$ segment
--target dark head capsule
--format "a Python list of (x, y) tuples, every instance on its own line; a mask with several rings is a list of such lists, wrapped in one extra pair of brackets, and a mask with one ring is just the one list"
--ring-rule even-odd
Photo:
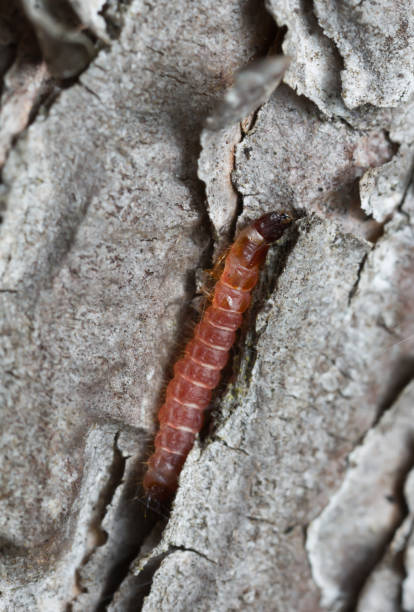
[(263, 237), (268, 244), (274, 242), (280, 238), (290, 223), (292, 223), (293, 219), (289, 214), (282, 212), (270, 212), (257, 219), (252, 225)]

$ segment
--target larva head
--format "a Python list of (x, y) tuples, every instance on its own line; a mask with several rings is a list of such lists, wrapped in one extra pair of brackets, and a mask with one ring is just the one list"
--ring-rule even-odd
[(267, 243), (271, 243), (277, 241), (283, 234), (285, 230), (293, 221), (293, 217), (287, 213), (281, 212), (270, 212), (257, 219), (253, 224), (254, 229), (258, 231)]

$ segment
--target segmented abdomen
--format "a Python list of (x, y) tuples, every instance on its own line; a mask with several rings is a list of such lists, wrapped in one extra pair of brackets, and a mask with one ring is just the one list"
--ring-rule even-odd
[(148, 468), (143, 481), (143, 486), (148, 498), (160, 502), (168, 500), (176, 490), (180, 471), (198, 433), (203, 425), (204, 413), (210, 402), (214, 388), (218, 385), (222, 370), (227, 362), (230, 350), (235, 341), (236, 333), (242, 322), (242, 314), (250, 304), (252, 291), (258, 280), (259, 268), (263, 262), (270, 244), (280, 238), (292, 218), (284, 213), (270, 213), (258, 219), (241, 232), (226, 257), (224, 270), (215, 288), (212, 303), (205, 312), (201, 321), (195, 328), (193, 339), (186, 345), (184, 357), (175, 364), (173, 378), (167, 386), (165, 402), (158, 413), (160, 427), (154, 442), (155, 449), (148, 462)]

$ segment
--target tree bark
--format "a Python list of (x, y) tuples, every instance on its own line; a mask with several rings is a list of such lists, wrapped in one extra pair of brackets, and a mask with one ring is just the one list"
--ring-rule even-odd
[[(262, 610), (280, 612), (414, 610), (414, 450), (414, 286), (413, 282), (414, 40), (412, 2), (347, 2), (268, 0), (266, 7), (252, 0), (129, 2), (110, 6), (92, 0), (71, 8), (105, 44), (78, 78), (67, 81), (62, 60), (31, 58), (30, 67), (18, 55), (4, 67), (0, 137), (3, 215), (0, 238), (2, 480), (1, 485), (1, 610), (78, 611)], [(202, 275), (242, 226), (262, 213), (287, 208), (299, 218), (285, 239), (272, 249), (206, 429), (187, 459), (170, 516), (160, 516), (146, 509), (140, 484), (156, 427), (155, 418), (171, 368), (196, 317)], [(216, 133), (202, 127), (241, 67), (269, 53), (281, 52), (293, 58), (282, 85), (249, 117)], [(81, 36), (64, 36), (66, 51)]]

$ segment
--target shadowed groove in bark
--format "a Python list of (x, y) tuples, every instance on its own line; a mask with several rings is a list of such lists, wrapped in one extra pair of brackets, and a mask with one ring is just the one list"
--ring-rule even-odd
[(140, 458), (128, 458), (128, 461), (133, 461), (132, 469), (130, 469), (122, 490), (120, 499), (116, 509), (115, 521), (123, 526), (119, 537), (113, 543), (112, 565), (108, 568), (108, 572), (104, 580), (100, 598), (96, 608), (96, 612), (104, 612), (112, 601), (116, 591), (127, 575), (132, 561), (137, 558), (149, 537), (154, 540), (153, 547), (157, 545), (161, 537), (162, 530), (158, 533), (153, 534), (160, 526), (164, 527), (167, 517), (163, 517), (147, 506), (141, 484), (147, 463)]
[[(86, 565), (93, 555), (97, 547), (103, 546), (108, 539), (108, 535), (102, 527), (102, 522), (105, 516), (108, 506), (110, 505), (117, 488), (121, 485), (125, 469), (126, 461), (121, 452), (118, 446), (119, 433), (117, 433), (114, 438), (112, 463), (109, 469), (109, 479), (101, 492), (95, 508), (94, 517), (89, 526), (89, 531), (94, 541), (94, 546), (86, 553), (79, 566), (75, 571), (75, 583), (81, 592), (85, 591), (82, 582), (81, 569)], [(69, 611), (72, 608), (74, 600), (68, 606)]]
[(400, 550), (394, 555), (393, 564), (393, 568), (396, 573), (400, 576), (400, 586), (398, 596), (398, 604), (400, 609), (403, 609), (403, 584), (405, 579), (407, 578), (408, 574), (405, 562), (405, 552), (406, 554), (405, 547)]
[[(342, 596), (333, 604), (338, 612), (351, 612), (356, 609), (358, 602), (365, 586), (371, 575), (384, 558), (397, 531), (408, 517), (410, 512), (404, 494), (404, 489), (407, 478), (414, 466), (414, 438), (411, 438), (410, 452), (405, 461), (401, 464), (393, 482), (391, 493), (386, 496), (388, 502), (397, 506), (398, 510), (390, 521), (388, 531), (383, 536), (377, 539), (373, 546), (365, 548), (361, 557), (356, 552), (354, 562), (348, 566), (348, 572), (342, 575), (340, 580), (335, 583), (335, 587), (340, 591)], [(406, 376), (400, 380), (400, 385), (396, 385), (392, 376), (390, 386), (381, 405), (382, 411), (369, 430), (358, 441), (352, 448), (351, 454), (360, 446), (364, 445), (367, 434), (374, 432), (376, 427), (381, 427), (381, 418), (387, 410), (391, 409), (398, 400), (400, 395), (413, 379), (414, 369), (414, 360), (410, 359), (407, 366)], [(396, 555), (394, 563), (400, 574), (404, 575), (403, 555), (404, 551)], [(312, 569), (312, 565), (308, 548), (308, 560)], [(308, 524), (305, 530), (306, 540), (307, 538)]]
[(358, 287), (364, 267), (366, 262), (368, 258), (368, 253), (362, 257), (359, 268), (358, 267), (357, 277), (353, 286), (349, 293), (348, 300), (348, 306), (350, 306), (351, 302), (357, 291)]
[(149, 560), (145, 565), (138, 575), (131, 580), (132, 584), (128, 598), (123, 601), (123, 610), (126, 612), (139, 612), (143, 606), (145, 597), (149, 594), (153, 581), (154, 575), (159, 568), (162, 562), (167, 556), (170, 553), (166, 552)]
[[(183, 546), (170, 546), (168, 550), (154, 557), (149, 559), (140, 572), (132, 578), (130, 578), (129, 584), (130, 588), (128, 598), (124, 599), (122, 603), (122, 608), (123, 612), (139, 612), (143, 607), (145, 598), (150, 592), (152, 583), (155, 575), (164, 559), (178, 551), (192, 553), (200, 557), (209, 563), (215, 564), (215, 562), (202, 553), (192, 548), (187, 548)], [(99, 610), (104, 610), (104, 608), (99, 608)]]
[(390, 374), (390, 382), (387, 390), (379, 406), (376, 418), (372, 426), (373, 427), (377, 425), (384, 413), (393, 407), (399, 396), (414, 378), (414, 356), (408, 356), (400, 359), (395, 363), (393, 371)]
[(413, 157), (409, 173), (410, 179), (408, 182), (402, 198), (400, 203), (397, 209), (400, 213), (406, 216), (408, 223), (411, 223), (410, 215), (405, 211), (404, 206), (407, 197), (409, 192), (413, 190), (414, 172), (414, 155)]
[(402, 467), (394, 484), (393, 498), (389, 501), (398, 505), (401, 511), (399, 518), (394, 523), (391, 530), (388, 535), (370, 555), (368, 550), (365, 562), (355, 565), (353, 573), (347, 576), (347, 581), (344, 583), (349, 585), (349, 592), (351, 595), (340, 612), (352, 612), (356, 607), (364, 586), (374, 570), (384, 557), (390, 544), (392, 541), (397, 530), (402, 524), (409, 514), (409, 510), (406, 503), (403, 490), (407, 476), (414, 466), (414, 450), (406, 463)]

